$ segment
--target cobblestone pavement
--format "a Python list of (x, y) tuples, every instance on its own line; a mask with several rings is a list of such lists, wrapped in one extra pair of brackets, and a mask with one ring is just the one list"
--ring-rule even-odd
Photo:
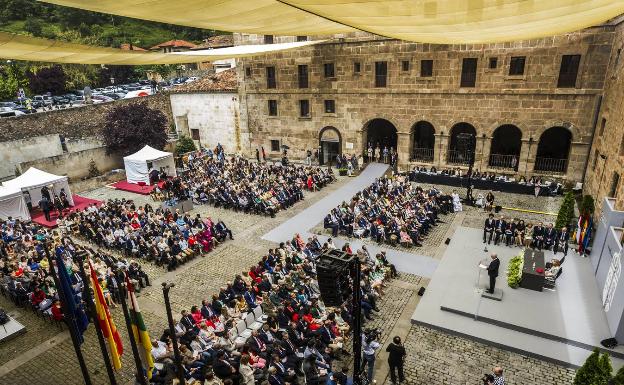
[[(409, 354), (406, 373), (410, 384), (480, 384), (479, 377), (497, 364), (507, 368), (508, 384), (562, 385), (571, 383), (573, 371), (554, 365), (490, 347), (455, 336), (417, 326), (404, 326), (416, 305), (418, 287), (427, 285), (427, 280), (415, 275), (402, 274), (399, 278), (388, 283), (385, 296), (379, 301), (380, 312), (364, 327), (378, 327), (382, 332), (381, 339), (385, 346), (391, 336), (403, 330)], [(142, 263), (144, 269), (149, 272), (153, 285), (139, 293), (139, 300), (146, 324), (153, 337), (158, 337), (167, 324), (160, 282), (173, 282), (177, 285), (169, 292), (175, 319), (181, 311), (217, 292), (220, 286), (259, 260), (263, 253), (276, 245), (259, 237), (285, 220), (341, 187), (349, 178), (343, 178), (317, 193), (306, 194), (306, 199), (288, 210), (280, 212), (273, 218), (234, 212), (209, 206), (198, 206), (191, 212), (223, 219), (234, 232), (235, 241), (228, 240), (212, 252), (190, 262), (172, 273), (147, 262)], [(80, 372), (68, 334), (53, 324), (38, 318), (29, 310), (17, 309), (0, 296), (0, 306), (17, 315), (17, 319), (28, 327), (27, 333), (0, 345), (0, 382), (10, 384), (82, 384)], [(427, 239), (425, 247), (408, 249), (412, 252), (428, 255), (444, 247), (444, 237), (451, 223), (472, 221), (480, 227), (485, 213), (468, 207), (461, 215), (443, 217), (445, 223), (435, 229)], [(89, 327), (82, 347), (94, 384), (108, 384), (94, 328)], [(557, 211), (559, 198), (538, 198), (497, 193), (496, 198), (500, 205), (546, 211)], [(133, 361), (122, 311), (118, 308), (111, 311), (124, 342), (123, 366), (117, 377), (119, 384), (132, 384)], [(150, 198), (104, 187), (82, 195), (95, 199), (130, 198), (138, 205), (150, 202)], [(33, 347), (52, 340), (57, 344), (42, 352), (35, 352)], [(377, 372), (378, 383), (384, 383), (385, 373)]]

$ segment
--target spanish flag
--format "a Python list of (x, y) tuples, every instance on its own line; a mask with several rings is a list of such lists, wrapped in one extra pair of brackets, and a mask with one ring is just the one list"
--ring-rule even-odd
[(139, 353), (145, 368), (148, 379), (151, 379), (154, 366), (153, 356), (152, 356), (151, 351), (152, 347), (151, 340), (141, 314), (137, 299), (135, 293), (134, 288), (127, 275), (126, 276), (126, 282), (128, 290), (128, 294), (131, 305), (130, 311), (130, 315), (134, 337), (139, 347)]
[(96, 273), (90, 261), (89, 262), (91, 281), (95, 298), (95, 305), (97, 313), (98, 321), (104, 337), (107, 339), (111, 361), (114, 369), (117, 370), (121, 368), (121, 364), (120, 357), (123, 353), (123, 347), (121, 339), (110, 313), (103, 294), (102, 289), (98, 281)]

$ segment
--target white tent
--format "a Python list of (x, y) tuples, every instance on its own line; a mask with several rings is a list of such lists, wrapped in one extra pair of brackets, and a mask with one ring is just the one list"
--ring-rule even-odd
[(176, 172), (174, 159), (172, 153), (161, 151), (147, 145), (135, 153), (124, 157), (124, 164), (128, 183), (135, 183), (143, 182), (148, 185), (150, 184), (149, 176), (149, 172), (154, 169), (158, 170), (162, 167), (169, 176), (175, 176)]
[(23, 192), (29, 192), (33, 206), (37, 205), (42, 196), (41, 192), (41, 188), (45, 186), (49, 188), (51, 196), (60, 194), (61, 189), (64, 189), (70, 205), (74, 205), (73, 198), (69, 187), (68, 176), (59, 176), (31, 167), (21, 175), (11, 180), (4, 182), (2, 186), (20, 190)]
[(23, 193), (20, 188), (0, 186), (0, 218), (5, 220), (9, 217), (16, 219), (26, 220), (26, 221), (31, 219), (28, 208), (24, 199)]

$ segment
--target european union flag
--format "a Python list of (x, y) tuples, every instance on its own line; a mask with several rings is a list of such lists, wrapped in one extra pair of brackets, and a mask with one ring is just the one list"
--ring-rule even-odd
[(84, 342), (83, 334), (87, 327), (89, 322), (79, 297), (72, 287), (72, 283), (60, 253), (57, 253), (55, 257), (60, 288), (59, 293), (60, 301), (66, 305), (69, 313), (64, 315), (67, 321), (68, 327), (72, 328), (76, 335), (78, 336), (80, 343)]

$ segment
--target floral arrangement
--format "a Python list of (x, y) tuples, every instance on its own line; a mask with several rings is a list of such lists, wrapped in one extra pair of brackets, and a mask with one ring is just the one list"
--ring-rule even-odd
[(515, 289), (515, 288), (519, 287), (522, 278), (522, 274), (524, 262), (524, 249), (520, 254), (512, 258), (509, 263), (507, 271), (507, 280), (508, 286)]

